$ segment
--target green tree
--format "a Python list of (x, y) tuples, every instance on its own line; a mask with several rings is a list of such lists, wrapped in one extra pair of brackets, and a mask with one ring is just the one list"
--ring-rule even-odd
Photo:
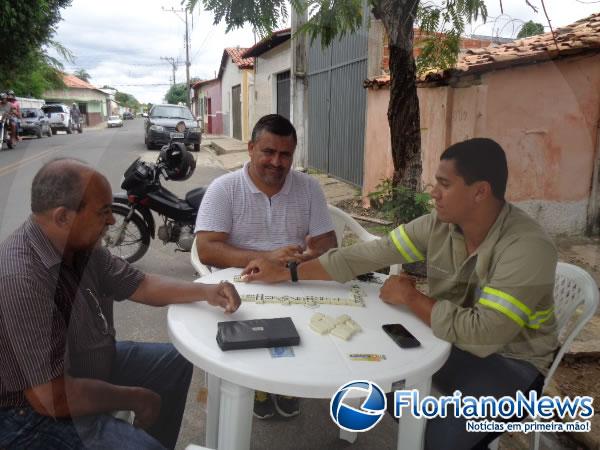
[(91, 78), (91, 76), (85, 69), (81, 68), (79, 69), (73, 73), (74, 76), (86, 82), (89, 82)]
[[(52, 44), (51, 38), (56, 31), (55, 27), (61, 19), (60, 10), (70, 5), (72, 0), (32, 0), (26, 1), (0, 0), (0, 49), (0, 87), (7, 88), (12, 86), (19, 96), (27, 94), (22, 89), (30, 91), (37, 90), (39, 85), (55, 75), (48, 72), (52, 67), (56, 68), (56, 61), (49, 58), (43, 50), (44, 46)], [(27, 73), (32, 71), (32, 63), (36, 64), (34, 68), (40, 70), (36, 73)], [(26, 81), (29, 76), (34, 85), (28, 85)], [(61, 54), (65, 49), (58, 45), (57, 48)]]
[(140, 103), (133, 95), (122, 92), (117, 92), (115, 95), (115, 100), (122, 105), (128, 108), (132, 109), (136, 112), (141, 108)]
[(531, 20), (525, 23), (524, 23), (516, 37), (518, 38), (522, 38), (536, 35), (544, 33), (544, 27), (541, 23), (536, 23)]
[[(420, 0), (368, 0), (371, 11), (376, 18), (381, 20), (389, 38), (391, 84), (388, 117), (391, 135), (391, 145), (395, 171), (393, 179), (395, 184), (399, 183), (413, 190), (419, 189), (422, 171), (419, 105), (416, 84), (417, 69), (413, 54), (414, 28), (417, 23), (427, 36), (443, 30), (449, 38), (438, 38), (437, 43), (447, 48), (439, 54), (445, 55), (434, 66), (442, 69), (457, 59), (459, 35), (464, 31), (465, 24), (481, 17), (485, 20), (488, 15), (484, 0), (441, 0), (439, 6), (429, 2), (420, 7)], [(362, 23), (363, 0), (290, 0), (291, 5), (300, 13), (308, 11), (309, 21), (298, 31), (307, 33), (312, 42), (319, 36), (323, 46), (327, 46), (337, 37), (357, 31)], [(252, 0), (186, 0), (190, 11), (200, 4), (215, 15), (215, 23), (225, 20), (228, 31), (248, 23), (262, 36), (269, 34), (288, 14), (286, 0), (263, 0), (259, 2)], [(428, 50), (427, 55), (434, 56), (433, 50)], [(431, 45), (435, 44), (436, 40), (431, 40)]]
[(187, 92), (185, 83), (179, 83), (171, 86), (165, 95), (165, 99), (167, 103), (171, 104), (186, 103), (186, 98)]

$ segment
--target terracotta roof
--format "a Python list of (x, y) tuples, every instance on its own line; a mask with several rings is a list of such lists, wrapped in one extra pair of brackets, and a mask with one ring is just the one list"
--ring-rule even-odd
[[(456, 67), (442, 72), (432, 72), (426, 75), (419, 81), (432, 82), (439, 81), (450, 78), (479, 73), (520, 65), (546, 61), (591, 52), (600, 52), (600, 12), (572, 24), (555, 30), (555, 40), (551, 32), (517, 40), (507, 44), (467, 50), (457, 63)], [(554, 40), (558, 43), (558, 49)]]
[(381, 76), (365, 80), (362, 85), (366, 88), (372, 88), (377, 89), (381, 87), (387, 86), (389, 85), (391, 80), (389, 75), (381, 75)]
[(217, 78), (213, 78), (215, 79), (203, 80), (197, 81), (196, 83), (192, 84), (192, 88), (194, 88), (194, 89), (199, 87), (210, 83), (219, 81), (219, 79)]
[(281, 30), (275, 31), (270, 35), (266, 37), (245, 51), (241, 56), (248, 57), (257, 57), (288, 40), (291, 38), (291, 28), (287, 28)]
[(233, 61), (238, 67), (242, 69), (247, 68), (253, 68), (254, 62), (254, 58), (246, 58), (242, 57), (243, 53), (249, 49), (245, 48), (225, 48), (225, 52), (231, 57)]
[(85, 81), (80, 79), (73, 75), (67, 74), (63, 74), (63, 81), (67, 88), (72, 88), (87, 89), (98, 90), (98, 88)]

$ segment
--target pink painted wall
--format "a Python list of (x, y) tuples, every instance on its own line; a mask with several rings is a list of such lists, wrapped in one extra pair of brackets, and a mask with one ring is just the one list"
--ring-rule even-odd
[[(211, 134), (223, 135), (223, 124), (222, 103), (221, 80), (209, 83), (200, 87), (200, 92), (205, 94), (204, 96), (211, 99), (211, 107), (212, 127)], [(208, 128), (206, 128), (206, 129), (208, 133)]]
[[(465, 87), (419, 88), (421, 115), (423, 166), (423, 181), (425, 185), (432, 183), (441, 152), (450, 144), (472, 137), (489, 137), (498, 141), (507, 153), (509, 169), (508, 199), (514, 202), (537, 200), (548, 202), (585, 202), (590, 194), (600, 121), (600, 56), (574, 57), (558, 61), (511, 68), (483, 74), (478, 82), (467, 84), (467, 79), (462, 80)], [(363, 196), (372, 191), (382, 178), (389, 177), (393, 172), (386, 113), (389, 99), (389, 89), (368, 91)]]

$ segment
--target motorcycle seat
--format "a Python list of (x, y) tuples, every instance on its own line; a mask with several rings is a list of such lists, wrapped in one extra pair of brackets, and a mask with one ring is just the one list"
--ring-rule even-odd
[(191, 206), (196, 209), (198, 209), (200, 205), (204, 195), (206, 191), (206, 187), (201, 187), (192, 190), (187, 193), (185, 197), (186, 202)]

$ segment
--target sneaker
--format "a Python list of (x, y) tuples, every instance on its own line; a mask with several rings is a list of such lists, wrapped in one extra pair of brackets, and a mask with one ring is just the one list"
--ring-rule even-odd
[(299, 408), (299, 399), (296, 397), (287, 396), (279, 395), (273, 395), (273, 401), (275, 408), (280, 415), (288, 418), (293, 417), (298, 415), (300, 411)]
[(275, 411), (272, 399), (267, 393), (260, 391), (256, 391), (253, 410), (253, 414), (256, 418), (261, 419), (267, 419), (272, 417), (275, 415)]

